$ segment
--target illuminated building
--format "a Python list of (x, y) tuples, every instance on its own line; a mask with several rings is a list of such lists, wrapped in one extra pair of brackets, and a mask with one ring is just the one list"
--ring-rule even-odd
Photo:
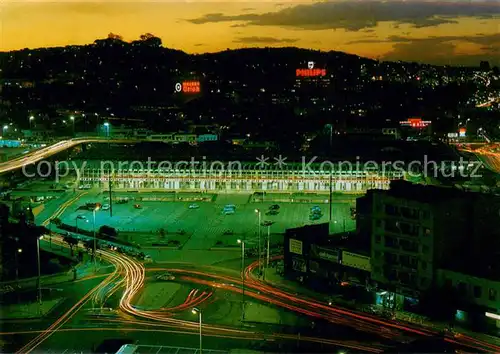
[[(82, 184), (93, 183), (106, 188), (110, 174), (113, 184), (113, 188), (130, 190), (149, 189), (168, 191), (176, 191), (253, 192), (259, 191), (276, 192), (300, 192), (329, 193), (330, 174), (329, 170), (321, 171), (319, 164), (313, 164), (306, 168), (300, 163), (293, 164), (289, 163), (282, 169), (274, 165), (269, 165), (261, 169), (257, 163), (223, 162), (218, 161), (214, 162), (204, 160), (199, 162), (183, 161), (162, 162), (151, 166), (148, 170), (147, 163), (122, 161), (113, 163), (114, 171), (105, 161), (101, 167), (101, 161), (87, 161), (81, 173), (80, 179)], [(370, 169), (365, 170), (361, 169), (343, 167), (335, 170), (331, 174), (333, 192), (356, 193), (362, 193), (369, 189), (376, 188), (387, 189), (391, 180), (403, 178), (403, 171), (398, 170), (381, 172)]]

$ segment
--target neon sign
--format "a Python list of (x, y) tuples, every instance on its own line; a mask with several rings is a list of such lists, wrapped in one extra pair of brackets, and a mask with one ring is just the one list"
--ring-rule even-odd
[(466, 135), (466, 128), (460, 128), (459, 131), (459, 137), (465, 137)]
[(311, 77), (326, 76), (326, 69), (322, 69), (315, 68), (311, 69), (296, 69), (296, 76), (299, 77)]
[(431, 124), (431, 121), (424, 121), (420, 118), (410, 118), (406, 121), (400, 121), (400, 125), (404, 126), (408, 126), (414, 128), (422, 128), (426, 127)]
[(185, 93), (200, 93), (201, 90), (199, 81), (185, 81), (183, 82), (182, 83), (182, 92)]

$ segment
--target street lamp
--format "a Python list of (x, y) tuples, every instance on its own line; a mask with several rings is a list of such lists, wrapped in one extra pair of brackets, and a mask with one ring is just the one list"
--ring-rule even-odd
[[(333, 165), (332, 165), (330, 170), (329, 183), (329, 221), (331, 224), (332, 218), (333, 206), (332, 202), (333, 190)], [(333, 125), (331, 124), (326, 125), (329, 129), (329, 147), (330, 151), (328, 156), (331, 157), (332, 149), (332, 145)]]
[(202, 311), (197, 308), (193, 308), (192, 311), (193, 314), (198, 314), (199, 316), (199, 346), (200, 354), (202, 353)]
[(241, 301), (242, 305), (242, 321), (246, 320), (245, 319), (245, 241), (243, 240), (237, 239), (238, 243), (241, 244), (241, 267), (242, 287), (242, 297)]
[(38, 275), (38, 296), (39, 304), (42, 305), (42, 301), (41, 282), (41, 275), (40, 256), (40, 240), (43, 239), (43, 236), (39, 236), (41, 237), (37, 237), (37, 255)]
[(32, 129), (32, 122), (35, 118), (32, 114), (29, 118), (29, 122), (30, 130)]
[(73, 137), (75, 134), (75, 118), (72, 114), (72, 116), (70, 116), (70, 120), (72, 121), (73, 133)]
[(98, 204), (93, 210), (93, 248), (94, 266), (96, 268), (97, 268), (96, 259), (96, 232), (95, 228), (96, 210), (97, 212), (100, 208)]
[(257, 213), (258, 217), (258, 257), (259, 273), (259, 277), (262, 272), (261, 265), (261, 213), (260, 209), (255, 209), (255, 213)]
[(20, 248), (18, 248), (16, 253), (15, 254), (16, 270), (16, 275), (15, 273), (16, 278), (16, 282), (18, 281), (19, 277), (19, 267), (18, 258), (18, 254), (22, 253), (22, 249)]

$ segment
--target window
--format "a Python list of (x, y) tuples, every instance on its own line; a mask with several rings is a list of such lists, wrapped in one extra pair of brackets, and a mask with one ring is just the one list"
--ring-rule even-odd
[(497, 291), (494, 289), (490, 288), (489, 291), (489, 300), (492, 301), (496, 301), (497, 295)]
[(482, 293), (482, 288), (479, 286), (474, 286), (473, 291), (475, 299), (476, 298), (480, 298)]

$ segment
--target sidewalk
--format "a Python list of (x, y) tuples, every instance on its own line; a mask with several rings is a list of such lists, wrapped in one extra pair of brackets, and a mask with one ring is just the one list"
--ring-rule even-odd
[[(7, 289), (2, 293), (6, 293), (19, 290), (33, 288), (37, 288), (38, 277), (30, 277), (32, 278), (27, 278), (0, 283), (0, 289)], [(54, 285), (66, 282), (74, 281), (74, 275), (72, 270), (68, 270), (70, 271), (49, 275), (45, 275), (40, 277), (42, 287), (47, 286)], [(79, 264), (75, 266), (77, 275), (77, 280), (90, 275), (94, 275), (94, 269), (93, 264), (86, 263), (84, 264)]]
[(43, 317), (49, 313), (59, 305), (65, 298), (61, 298), (57, 299), (44, 301), (40, 305), (38, 302), (15, 304), (8, 305), (0, 307), (0, 320), (28, 319), (34, 319)]

